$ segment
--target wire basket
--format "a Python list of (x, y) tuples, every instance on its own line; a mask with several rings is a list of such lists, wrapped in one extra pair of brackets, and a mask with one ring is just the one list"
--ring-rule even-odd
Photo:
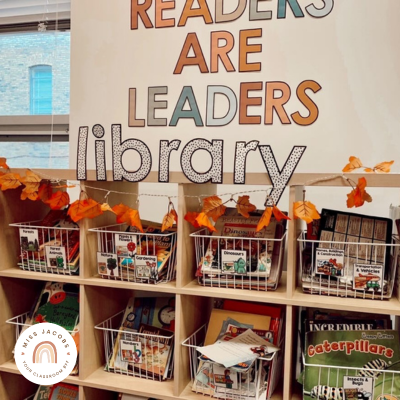
[(23, 270), (41, 272), (64, 275), (75, 275), (79, 273), (79, 227), (44, 227), (39, 225), (41, 221), (35, 221), (31, 222), (10, 224), (10, 226), (19, 228), (20, 244), (20, 252), (18, 266)]
[(149, 226), (144, 233), (138, 232), (130, 232), (127, 224), (120, 224), (90, 229), (89, 231), (96, 232), (98, 241), (97, 263), (99, 276), (106, 279), (152, 284), (166, 283), (175, 279), (176, 273), (176, 260), (177, 232), (168, 231), (162, 234), (161, 229), (155, 228)]
[(35, 394), (32, 395), (24, 399), (25, 400), (33, 400), (35, 398)]
[[(25, 313), (21, 314), (5, 321), (7, 323), (15, 326), (15, 342), (17, 342), (20, 336), (25, 330), (33, 325), (30, 312)], [(79, 328), (78, 326), (73, 330), (66, 330), (73, 336), (78, 335), (76, 340), (79, 341)], [(78, 375), (78, 358), (76, 364), (70, 375)]]
[[(141, 332), (137, 332), (122, 326), (121, 323), (125, 312), (122, 311), (94, 327), (103, 332), (105, 358), (106, 362), (105, 371), (123, 375), (132, 376), (157, 381), (162, 381), (173, 378), (174, 360), (173, 354), (174, 340), (174, 335), (172, 331), (170, 336), (165, 336), (152, 333)], [(156, 331), (157, 327), (152, 327)]]
[(354, 243), (334, 241), (310, 240), (306, 239), (306, 233), (304, 230), (298, 238), (299, 246), (299, 258), (303, 291), (312, 294), (382, 300), (391, 298), (396, 278), (400, 243), (398, 238), (393, 236), (390, 244), (359, 242)]
[(312, 399), (344, 399), (387, 400), (398, 399), (400, 394), (400, 371), (386, 370), (382, 364), (382, 360), (371, 362), (361, 368), (336, 366), (330, 365), (315, 365), (305, 363), (303, 357), (303, 361), (305, 368), (304, 375), (303, 400)]
[[(253, 398), (256, 400), (266, 399), (271, 397), (279, 381), (279, 375), (282, 369), (283, 351), (281, 350), (270, 355), (258, 358), (253, 364), (247, 372), (239, 372), (232, 368), (226, 368), (222, 365), (209, 360), (204, 360), (196, 349), (198, 347), (203, 346), (207, 330), (207, 325), (203, 325), (181, 344), (188, 348), (189, 353), (191, 380), (191, 388), (193, 392), (200, 394), (223, 399), (233, 399), (242, 400)], [(225, 374), (229, 370), (229, 375)]]
[(243, 289), (261, 291), (276, 290), (280, 279), (282, 270), (286, 237), (286, 231), (278, 238), (273, 239), (219, 236), (211, 235), (208, 229), (204, 228), (190, 235), (195, 241), (196, 262), (197, 268), (196, 274), (199, 285), (223, 288)]

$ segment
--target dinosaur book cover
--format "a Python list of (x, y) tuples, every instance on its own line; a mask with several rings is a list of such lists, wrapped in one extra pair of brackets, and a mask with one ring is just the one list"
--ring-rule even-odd
[(305, 358), (305, 367), (303, 393), (303, 400), (316, 399), (335, 400), (339, 399), (396, 400), (400, 400), (400, 370), (399, 337), (398, 332), (394, 330), (364, 330), (360, 331), (315, 331), (306, 333)]

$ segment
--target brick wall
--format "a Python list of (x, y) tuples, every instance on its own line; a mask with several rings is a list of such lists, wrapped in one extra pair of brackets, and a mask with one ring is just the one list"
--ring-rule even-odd
[(0, 115), (30, 115), (30, 79), (29, 68), (36, 65), (44, 64), (52, 66), (53, 76), (53, 114), (69, 114), (70, 68), (70, 34), (63, 32), (37, 32), (31, 33), (5, 34), (0, 35)]

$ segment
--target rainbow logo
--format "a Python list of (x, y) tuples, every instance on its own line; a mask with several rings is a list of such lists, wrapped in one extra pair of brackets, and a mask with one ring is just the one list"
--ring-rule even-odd
[(57, 363), (57, 351), (55, 346), (52, 342), (48, 341), (46, 341), (38, 344), (35, 348), (33, 354), (33, 363), (43, 363), (43, 358), (45, 354), (46, 356), (48, 361), (46, 362), (51, 363)]

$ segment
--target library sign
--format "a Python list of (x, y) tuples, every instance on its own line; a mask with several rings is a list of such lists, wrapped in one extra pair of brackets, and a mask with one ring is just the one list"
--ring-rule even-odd
[[(246, 171), (267, 172), (276, 190), (274, 195), (276, 202), (306, 151), (317, 138), (320, 162), (333, 157), (329, 153), (321, 155), (321, 137), (329, 134), (328, 124), (340, 129), (338, 121), (340, 107), (346, 107), (347, 93), (339, 90), (353, 91), (343, 79), (348, 78), (343, 67), (343, 51), (333, 35), (337, 21), (346, 26), (339, 28), (345, 31), (353, 26), (346, 14), (354, 15), (357, 5), (339, 5), (332, 0), (180, 0), (123, 0), (119, 1), (101, 0), (91, 7), (92, 0), (83, 0), (76, 3), (75, 20), (81, 18), (86, 30), (79, 27), (71, 50), (81, 57), (79, 64), (73, 62), (76, 90), (71, 102), (73, 166), (77, 166), (77, 179), (85, 180), (87, 168), (96, 168), (98, 180), (106, 180), (106, 169), (113, 169), (113, 180), (142, 181), (153, 170), (158, 170), (158, 182), (169, 182), (170, 171), (182, 171), (192, 183), (223, 183), (223, 171), (233, 172), (234, 184), (245, 184)], [(349, 157), (347, 151), (340, 165)], [(349, 132), (338, 133), (341, 137)]]

